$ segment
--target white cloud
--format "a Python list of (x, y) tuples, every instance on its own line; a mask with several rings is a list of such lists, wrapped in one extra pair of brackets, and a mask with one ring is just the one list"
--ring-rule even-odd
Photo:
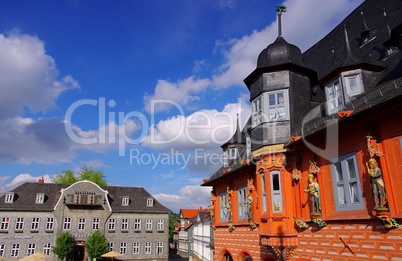
[(209, 204), (210, 200), (211, 187), (202, 187), (198, 185), (194, 185), (190, 186), (186, 186), (180, 189), (179, 195), (171, 194), (157, 194), (153, 195), (160, 203), (171, 210), (175, 213), (179, 213), (179, 209), (197, 209), (201, 207), (206, 209)]
[(187, 116), (183, 115), (176, 115), (168, 119), (159, 121), (157, 124), (150, 127), (149, 135), (144, 140), (142, 144), (143, 146), (161, 150), (171, 149), (173, 147), (177, 150), (186, 150), (208, 148), (216, 148), (231, 138), (236, 130), (238, 116), (241, 117), (241, 127), (244, 125), (250, 113), (250, 106), (244, 97), (237, 103), (227, 104), (222, 111), (215, 110), (201, 110)]
[(0, 193), (11, 191), (15, 188), (22, 184), (26, 182), (38, 182), (38, 180), (43, 178), (45, 183), (50, 183), (52, 182), (51, 178), (52, 177), (47, 174), (46, 174), (42, 176), (33, 176), (29, 174), (19, 174), (12, 180), (8, 183), (5, 182), (10, 178), (6, 176), (0, 178)]
[(0, 72), (0, 89), (2, 94), (0, 97), (0, 120), (3, 120), (19, 116), (23, 113), (24, 108), (29, 108), (30, 112), (46, 111), (55, 106), (55, 102), (61, 93), (69, 89), (80, 88), (78, 83), (71, 75), (64, 76), (60, 81), (58, 70), (54, 59), (46, 53), (44, 42), (40, 40), (35, 36), (23, 34), (14, 31), (8, 35), (0, 34)]

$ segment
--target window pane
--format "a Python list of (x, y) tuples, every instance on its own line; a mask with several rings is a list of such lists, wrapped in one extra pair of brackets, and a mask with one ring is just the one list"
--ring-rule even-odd
[(284, 99), (282, 91), (281, 93), (277, 93), (277, 104), (284, 104)]
[(349, 172), (349, 176), (351, 179), (356, 178), (356, 172), (353, 158), (349, 159), (348, 158), (347, 163)]
[(272, 178), (273, 184), (273, 189), (274, 191), (278, 191), (279, 189), (279, 175), (277, 174), (273, 174)]
[(351, 202), (352, 203), (360, 203), (359, 197), (357, 193), (357, 191), (358, 187), (357, 182), (352, 182), (354, 183), (350, 183)]
[(342, 170), (341, 168), (341, 164), (340, 162), (335, 164), (334, 165), (335, 169), (334, 167), (335, 174), (337, 178), (337, 182), (342, 182), (343, 180)]
[(345, 199), (345, 194), (343, 185), (339, 185), (337, 186), (338, 190), (338, 196), (339, 204), (342, 205), (346, 204)]
[(275, 94), (270, 94), (269, 97), (269, 105), (271, 106), (276, 105), (275, 98)]

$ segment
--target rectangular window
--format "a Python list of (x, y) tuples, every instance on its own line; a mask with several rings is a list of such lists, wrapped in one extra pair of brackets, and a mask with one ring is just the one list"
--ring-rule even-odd
[(14, 193), (6, 193), (5, 198), (5, 203), (13, 203), (14, 195)]
[(86, 220), (85, 218), (78, 218), (78, 230), (85, 230), (85, 226)]
[(272, 205), (272, 209), (274, 213), (278, 213), (282, 212), (282, 195), (281, 191), (280, 172), (278, 171), (272, 171), (270, 172), (271, 182), (271, 191)]
[(20, 248), (20, 244), (14, 243), (16, 244), (12, 244), (12, 246), (10, 256), (10, 257), (14, 258), (12, 257), (18, 257), (19, 255)]
[(141, 230), (141, 219), (134, 219), (134, 230), (138, 231)]
[(144, 250), (145, 254), (151, 254), (151, 242), (145, 242), (145, 246)]
[(285, 109), (285, 105), (284, 92), (275, 92), (273, 93), (269, 93), (268, 98), (269, 96), (269, 121), (276, 121), (283, 120), (287, 119), (286, 111)]
[(219, 195), (220, 199), (220, 221), (228, 221), (227, 202), (227, 194), (228, 193), (224, 192)]
[(246, 149), (247, 159), (251, 159), (252, 157), (251, 144), (251, 140), (250, 136), (247, 135), (246, 138)]
[(228, 151), (226, 150), (224, 151), (223, 152), (223, 166), (226, 168), (229, 164), (229, 158)]
[(157, 222), (157, 230), (159, 231), (163, 231), (164, 229), (164, 220), (162, 219), (158, 219)]
[(354, 75), (349, 75), (344, 77), (346, 85), (346, 92), (348, 96), (353, 96), (362, 93), (362, 85), (361, 81), (360, 74), (356, 74)]
[(238, 188), (238, 218), (239, 220), (246, 219), (247, 219), (248, 215), (247, 210), (247, 201), (246, 188), (245, 186), (243, 187)]
[(364, 209), (364, 206), (362, 198), (362, 190), (360, 184), (359, 174), (356, 161), (356, 156), (352, 153), (343, 156), (339, 158), (337, 162), (332, 164), (332, 174), (334, 189), (335, 196), (336, 206), (337, 211), (343, 211)]
[(32, 231), (36, 231), (39, 230), (39, 226), (40, 218), (36, 217), (34, 217), (33, 219), (32, 217), (31, 229)]
[(147, 207), (152, 207), (153, 206), (154, 202), (153, 198), (147, 198)]
[(129, 224), (129, 220), (127, 218), (123, 218), (122, 220), (121, 218), (121, 230), (125, 230), (124, 231), (128, 230)]
[(108, 247), (109, 251), (113, 251), (114, 249), (114, 243), (110, 242), (108, 242)]
[(262, 194), (262, 205), (263, 213), (266, 214), (267, 212), (267, 198), (266, 191), (265, 174), (263, 173), (261, 173), (261, 178)]
[(128, 206), (129, 204), (129, 197), (123, 197), (122, 200), (122, 206)]
[(16, 219), (15, 230), (23, 230), (24, 222), (24, 218), (18, 218)]
[(100, 225), (100, 219), (98, 218), (93, 218), (92, 226), (92, 230), (98, 230)]
[(338, 79), (331, 83), (325, 87), (326, 96), (327, 104), (326, 102), (327, 108), (327, 113), (330, 114), (336, 113), (344, 108), (344, 99), (341, 82), (340, 83), (339, 77)]
[(108, 224), (108, 230), (112, 231), (116, 230), (115, 229), (116, 220), (114, 218), (110, 218), (112, 219), (109, 219)]
[(230, 159), (236, 159), (237, 157), (237, 148), (230, 148), (228, 149), (229, 155), (228, 154), (229, 158)]
[(63, 229), (66, 230), (70, 230), (71, 228), (71, 218), (69, 217), (65, 217), (64, 220)]
[(127, 252), (127, 244), (126, 242), (122, 242), (121, 244), (120, 242), (120, 249), (119, 253), (122, 254), (126, 254)]
[(49, 255), (51, 254), (51, 245), (50, 243), (46, 243), (45, 245), (44, 243), (43, 252), (44, 254)]
[(36, 244), (32, 243), (28, 244), (27, 252), (27, 256), (31, 255), (35, 253)]
[(47, 217), (46, 226), (46, 230), (50, 231), (53, 230), (54, 224), (54, 218), (50, 217), (48, 219)]
[(5, 251), (5, 245), (4, 244), (0, 244), (0, 256), (3, 257), (4, 257)]
[(148, 231), (152, 230), (152, 219), (146, 219), (146, 230)]
[(36, 196), (36, 204), (43, 204), (44, 202), (45, 194), (43, 193), (37, 193)]
[(253, 100), (252, 103), (252, 125), (253, 127), (257, 126), (261, 123), (263, 122), (263, 118), (262, 101), (262, 95), (260, 95), (260, 96)]
[(156, 251), (157, 254), (163, 254), (163, 242), (157, 242)]
[(134, 242), (133, 245), (133, 254), (139, 254), (140, 252), (140, 242)]

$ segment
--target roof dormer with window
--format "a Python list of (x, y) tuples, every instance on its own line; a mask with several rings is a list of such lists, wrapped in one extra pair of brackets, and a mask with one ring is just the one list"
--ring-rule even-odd
[(43, 204), (45, 200), (45, 193), (36, 193), (36, 198), (35, 203), (38, 204)]
[(15, 194), (14, 192), (9, 192), (5, 194), (5, 197), (4, 202), (7, 203), (12, 203), (14, 202), (14, 198)]

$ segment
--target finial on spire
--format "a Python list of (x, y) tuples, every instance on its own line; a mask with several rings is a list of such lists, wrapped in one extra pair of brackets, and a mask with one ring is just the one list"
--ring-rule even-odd
[(387, 15), (385, 8), (383, 8), (383, 13), (386, 24), (389, 37), (391, 37), (391, 29), (388, 22)]
[(281, 4), (282, 5), (278, 5), (276, 6), (276, 10), (278, 17), (278, 37), (281, 36), (282, 36), (281, 20), (281, 16), (283, 12), (286, 12), (287, 7)]

